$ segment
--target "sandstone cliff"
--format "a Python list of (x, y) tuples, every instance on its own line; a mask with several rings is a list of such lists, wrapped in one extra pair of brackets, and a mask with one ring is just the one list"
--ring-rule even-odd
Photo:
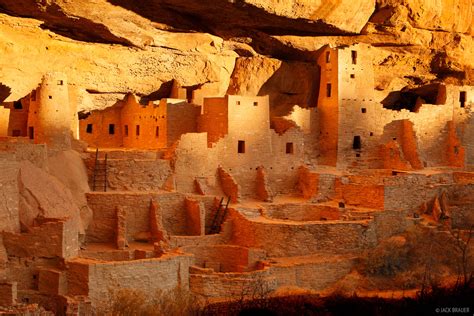
[(220, 0), (216, 1), (158, 0), (139, 2), (128, 0), (87, 0), (83, 1), (51, 0), (1, 0), (0, 5), (0, 79), (1, 95), (9, 101), (23, 97), (35, 87), (44, 73), (50, 71), (61, 71), (67, 74), (70, 82), (79, 88), (79, 109), (84, 110), (109, 106), (129, 92), (148, 99), (155, 99), (168, 95), (171, 80), (176, 79), (184, 86), (208, 86), (221, 95), (227, 92), (243, 94), (270, 94), (273, 107), (280, 108), (290, 105), (315, 106), (317, 70), (314, 61), (318, 49), (326, 44), (339, 45), (361, 42), (368, 43), (376, 47), (373, 61), (376, 66), (376, 86), (382, 98), (392, 90), (437, 81), (443, 81), (462, 84), (473, 84), (474, 53), (473, 46), (473, 8), (470, 0), (371, 0), (333, 0), (329, 1), (311, 0)]

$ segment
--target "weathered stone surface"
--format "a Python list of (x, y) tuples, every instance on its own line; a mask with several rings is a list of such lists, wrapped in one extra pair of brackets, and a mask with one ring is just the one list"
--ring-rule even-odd
[(444, 31), (464, 33), (472, 35), (474, 30), (474, 22), (473, 17), (474, 13), (474, 9), (470, 0), (430, 0), (376, 0), (379, 7), (379, 11), (375, 18), (389, 23), (395, 21), (407, 21), (415, 27), (430, 30), (440, 30)]
[(62, 184), (59, 180), (33, 165), (27, 161), (21, 163), (19, 179), (20, 185), (20, 222), (26, 228), (30, 228), (36, 225), (37, 221), (43, 219), (51, 219), (68, 217), (72, 219), (77, 229), (83, 232), (84, 228), (81, 220), (79, 208), (75, 202), (74, 198), (69, 189)]
[[(11, 94), (6, 100), (16, 100), (24, 96), (37, 87), (43, 74), (52, 71), (60, 71), (68, 75), (69, 83), (89, 91), (94, 96), (98, 94), (102, 97), (110, 96), (102, 105), (111, 105), (117, 99), (117, 93), (124, 93), (132, 92), (142, 96), (147, 96), (160, 90), (163, 83), (176, 79), (184, 86), (216, 82), (221, 86), (222, 95), (226, 91), (229, 78), (234, 66), (236, 53), (222, 49), (222, 41), (209, 35), (193, 34), (170, 34), (160, 39), (164, 42), (161, 47), (151, 46), (144, 50), (114, 45), (100, 44), (93, 45), (70, 40), (41, 29), (39, 21), (14, 18), (0, 14), (0, 37), (2, 41), (0, 48), (3, 57), (0, 61), (0, 82), (11, 88)], [(93, 105), (83, 91), (80, 100), (85, 103), (77, 105), (79, 110), (90, 110)], [(176, 47), (180, 43), (184, 43), (182, 47)], [(21, 75), (26, 71), (28, 76)], [(166, 91), (163, 96), (167, 96)]]

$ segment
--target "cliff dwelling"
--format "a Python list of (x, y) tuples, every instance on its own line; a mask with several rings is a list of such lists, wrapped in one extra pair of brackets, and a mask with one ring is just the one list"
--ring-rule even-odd
[[(0, 1), (0, 34), (2, 51), (0, 81), (0, 312), (16, 315), (239, 315), (249, 311), (271, 313), (261, 315), (335, 314), (330, 300), (352, 297), (379, 306), (368, 298), (393, 298), (377, 310), (403, 314), (418, 314), (402, 301), (412, 299), (430, 314), (440, 307), (472, 308), (473, 279), (474, 189), (474, 91), (472, 55), (472, 8), (446, 5), (442, 15), (427, 0), (422, 7), (414, 3), (343, 1), (328, 13), (315, 2), (248, 1), (190, 5), (190, 1), (156, 1), (132, 6), (131, 1), (101, 1), (83, 4), (27, 1), (20, 5), (13, 1)], [(462, 15), (462, 23), (452, 22), (447, 16)], [(426, 10), (438, 15), (435, 20), (423, 14)], [(438, 287), (449, 293), (436, 296)], [(432, 299), (420, 301), (422, 293)], [(418, 21), (409, 12), (418, 12)], [(225, 22), (220, 13), (230, 16)]]

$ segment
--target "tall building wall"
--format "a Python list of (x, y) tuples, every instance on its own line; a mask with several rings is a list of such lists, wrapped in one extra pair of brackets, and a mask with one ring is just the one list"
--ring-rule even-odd
[(0, 106), (0, 137), (4, 137), (8, 136), (9, 119), (10, 115), (10, 109), (2, 106)]
[[(130, 95), (126, 99), (122, 111), (122, 127), (124, 131), (123, 136), (123, 146), (127, 148), (157, 149), (166, 147), (167, 113), (166, 104), (158, 104), (150, 103), (147, 105), (143, 105), (139, 104), (134, 96)], [(128, 133), (124, 130), (128, 129)]]
[(320, 68), (320, 84), (318, 102), (319, 130), (319, 137), (318, 141), (320, 156), (317, 163), (324, 165), (336, 166), (338, 150), (339, 124), (339, 102), (338, 97), (339, 93), (338, 76), (338, 51), (329, 47), (325, 47), (318, 58), (317, 62)]
[(35, 94), (35, 101), (30, 104), (28, 127), (31, 132), (36, 143), (45, 143), (52, 148), (70, 148), (71, 143), (73, 120), (74, 114), (72, 113), (74, 108), (70, 105), (67, 80), (66, 75), (59, 73), (49, 73), (44, 76), (40, 87)]

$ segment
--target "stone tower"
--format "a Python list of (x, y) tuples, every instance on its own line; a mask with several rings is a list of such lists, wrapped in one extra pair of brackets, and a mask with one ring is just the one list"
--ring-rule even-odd
[(43, 78), (40, 87), (32, 93), (30, 101), (30, 110), (28, 120), (28, 134), (30, 138), (34, 139), (35, 143), (46, 143), (50, 148), (61, 149), (67, 149), (71, 147), (71, 142), (74, 113), (70, 104), (67, 80), (66, 75), (61, 73), (48, 73)]

